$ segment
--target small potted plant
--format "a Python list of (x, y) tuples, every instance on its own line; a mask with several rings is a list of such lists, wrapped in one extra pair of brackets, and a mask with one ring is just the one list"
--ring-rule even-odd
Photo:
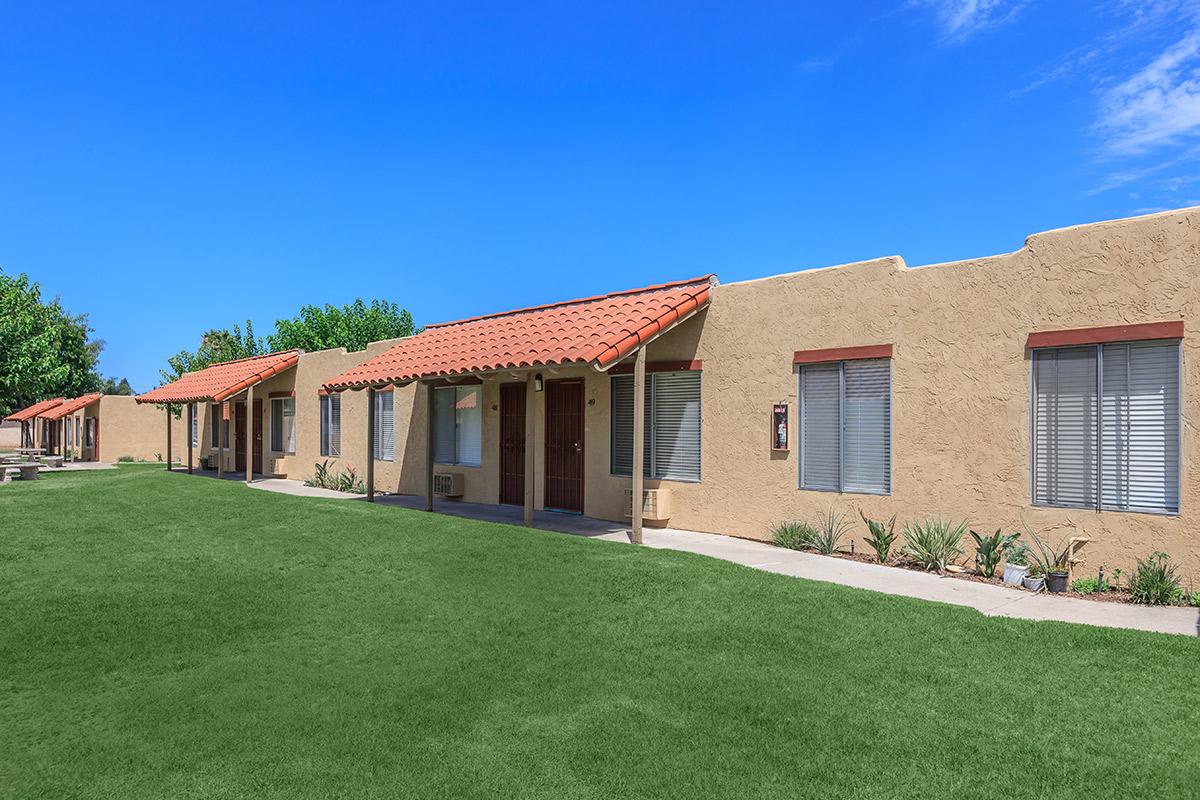
[(1022, 580), (1022, 584), (1025, 588), (1035, 592), (1043, 589), (1045, 584), (1045, 580), (1041, 566), (1035, 561), (1028, 565), (1027, 572)]
[(1005, 584), (1016, 586), (1020, 586), (1028, 571), (1031, 552), (1028, 544), (1024, 542), (1016, 542), (1008, 551), (1005, 557), (1005, 567), (1002, 579)]
[(1063, 593), (1068, 589), (1069, 570), (1071, 551), (1071, 539), (1066, 539), (1056, 548), (1051, 547), (1035, 533), (1029, 532), (1037, 547), (1037, 551), (1033, 553), (1033, 558), (1041, 573), (1045, 575), (1045, 585), (1047, 590), (1052, 593)]

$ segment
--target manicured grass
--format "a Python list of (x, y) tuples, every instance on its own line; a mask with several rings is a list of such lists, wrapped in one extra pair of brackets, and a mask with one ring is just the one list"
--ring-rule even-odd
[(1188, 638), (983, 617), (971, 611), (767, 574), (704, 558), (344, 501), (291, 498), (145, 466), (123, 466), (115, 471), (56, 475), (0, 488), (0, 796), (19, 798), (730, 797), (899, 798), (1194, 797), (1200, 776), (1200, 644)]

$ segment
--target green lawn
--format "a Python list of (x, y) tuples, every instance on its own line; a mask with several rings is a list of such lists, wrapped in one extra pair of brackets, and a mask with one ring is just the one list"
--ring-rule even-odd
[(1200, 783), (1200, 643), (1188, 638), (983, 617), (972, 611), (772, 575), (705, 558), (351, 502), (285, 497), (145, 466), (124, 466), (116, 471), (55, 475), (0, 488), (0, 796), (19, 798), (728, 797), (899, 798), (1190, 797)]

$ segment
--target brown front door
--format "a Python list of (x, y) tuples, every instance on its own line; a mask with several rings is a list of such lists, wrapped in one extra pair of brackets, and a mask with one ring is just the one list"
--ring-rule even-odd
[(526, 428), (526, 387), (524, 383), (501, 384), (499, 453), (500, 475), (500, 503), (505, 504), (524, 505), (524, 471)]
[(584, 428), (583, 423), (584, 389), (582, 380), (550, 381), (545, 384), (545, 423), (546, 431), (545, 490), (544, 507), (550, 509), (582, 513), (584, 480)]
[(244, 472), (246, 463), (245, 457), (246, 451), (246, 407), (244, 402), (235, 403), (234, 413), (235, 433), (234, 447), (235, 451), (235, 471)]
[[(246, 468), (247, 426), (245, 401), (235, 404), (235, 471), (244, 472)], [(252, 435), (253, 469), (255, 473), (261, 474), (263, 469), (262, 426), (262, 400), (255, 400), (253, 406), (253, 418), (256, 423)]]

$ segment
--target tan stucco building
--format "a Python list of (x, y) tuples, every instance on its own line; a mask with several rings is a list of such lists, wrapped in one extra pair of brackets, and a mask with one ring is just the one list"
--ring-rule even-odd
[[(1193, 468), (1200, 390), (1195, 341), (1200, 309), (1200, 208), (1035, 234), (1014, 253), (912, 269), (895, 256), (726, 285), (707, 278), (439, 325), (408, 339), (373, 344), (364, 352), (299, 353), (296, 364), (255, 384), (263, 474), (305, 478), (321, 460), (364, 475), (372, 464), (375, 491), (426, 494), (433, 476), (439, 492), (466, 502), (527, 504), (613, 520), (626, 519), (633, 463), (645, 463), (644, 489), (659, 491), (644, 508), (647, 523), (761, 539), (780, 521), (835, 511), (850, 516), (965, 519), (978, 531), (1031, 529), (1053, 540), (1079, 534), (1092, 540), (1083, 553), (1089, 565), (1128, 566), (1136, 556), (1164, 549), (1192, 575), (1200, 571), (1200, 483)], [(635, 452), (634, 366), (640, 357), (645, 373), (644, 446)], [(195, 459), (214, 454), (211, 405), (200, 405)], [(377, 445), (368, 448), (368, 403), (389, 399), (392, 412), (375, 414)], [(330, 447), (330, 393), (341, 405), (337, 447)], [(239, 470), (230, 447), (222, 469)]]

